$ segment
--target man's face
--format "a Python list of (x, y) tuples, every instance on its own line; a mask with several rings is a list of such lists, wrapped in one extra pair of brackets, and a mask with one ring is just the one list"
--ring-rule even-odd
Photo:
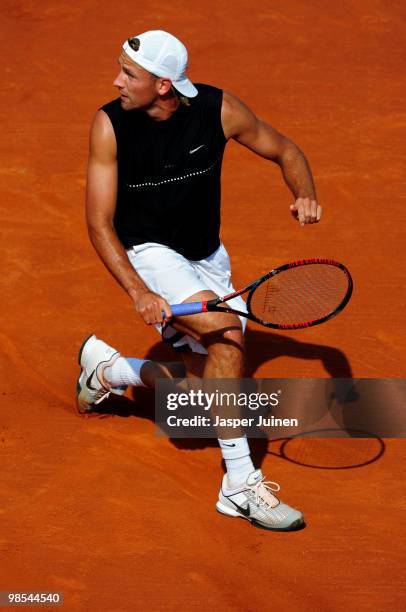
[(146, 109), (152, 106), (157, 99), (158, 91), (158, 78), (154, 76), (150, 73), (130, 60), (123, 51), (119, 58), (120, 72), (112, 84), (119, 89), (121, 101), (121, 106), (124, 110), (141, 109)]

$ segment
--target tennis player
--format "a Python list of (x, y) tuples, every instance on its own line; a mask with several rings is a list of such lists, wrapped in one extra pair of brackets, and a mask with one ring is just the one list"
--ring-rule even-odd
[[(143, 322), (164, 330), (163, 337), (181, 354), (182, 362), (160, 363), (121, 356), (118, 351), (93, 335), (84, 341), (79, 356), (81, 371), (77, 387), (78, 408), (82, 412), (90, 411), (111, 392), (123, 393), (127, 385), (153, 386), (157, 376), (180, 377), (193, 375), (210, 378), (238, 378), (244, 375), (244, 319), (232, 314), (207, 313), (171, 320), (171, 303), (206, 300), (233, 292), (229, 255), (220, 240), (220, 182), (223, 153), (228, 140), (233, 139), (259, 155), (279, 165), (285, 181), (295, 198), (289, 211), (301, 226), (318, 222), (321, 217), (321, 208), (316, 199), (312, 175), (305, 156), (294, 143), (259, 118), (242, 102), (230, 94), (210, 85), (192, 83), (187, 76), (188, 55), (185, 46), (171, 34), (157, 30), (143, 33), (124, 42), (119, 60), (119, 72), (114, 82), (120, 96), (104, 106), (96, 113), (91, 129), (87, 189), (87, 221), (90, 240), (104, 264), (128, 295)], [(227, 472), (223, 479), (217, 504), (218, 511), (231, 516), (240, 516), (268, 529), (293, 530), (303, 524), (303, 514), (278, 499), (272, 492), (280, 489), (278, 484), (265, 482), (263, 473), (252, 464), (247, 438), (226, 436), (219, 441)], [(236, 297), (229, 305), (245, 312), (245, 302)], [(169, 324), (163, 327), (164, 317)]]

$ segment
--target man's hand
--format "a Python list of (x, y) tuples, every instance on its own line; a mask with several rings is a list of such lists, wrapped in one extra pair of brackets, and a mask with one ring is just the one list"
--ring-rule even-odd
[(136, 311), (147, 325), (153, 325), (162, 323), (164, 319), (168, 320), (172, 318), (172, 313), (169, 305), (165, 299), (155, 293), (148, 291), (133, 299), (134, 305)]
[(303, 226), (306, 224), (311, 224), (319, 222), (321, 218), (322, 212), (322, 208), (317, 202), (317, 201), (308, 197), (300, 197), (296, 199), (295, 203), (290, 206), (290, 210), (292, 215), (295, 219), (299, 221), (300, 225)]

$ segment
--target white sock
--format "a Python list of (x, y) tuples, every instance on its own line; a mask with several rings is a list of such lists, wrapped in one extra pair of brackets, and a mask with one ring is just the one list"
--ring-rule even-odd
[(228, 484), (231, 489), (237, 488), (246, 482), (248, 475), (254, 471), (255, 469), (251, 459), (247, 438), (245, 437), (223, 440), (225, 439), (218, 439), (222, 453), (223, 458), (226, 464)]
[(114, 363), (113, 365), (105, 368), (102, 374), (106, 381), (114, 387), (118, 387), (126, 385), (142, 386), (146, 386), (142, 381), (140, 373), (142, 367), (148, 360), (126, 357), (119, 357)]

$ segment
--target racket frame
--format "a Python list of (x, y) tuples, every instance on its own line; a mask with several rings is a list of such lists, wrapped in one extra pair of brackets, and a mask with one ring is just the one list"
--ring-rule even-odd
[[(332, 259), (313, 258), (297, 260), (280, 266), (272, 270), (253, 282), (237, 291), (221, 297), (206, 301), (198, 302), (194, 302), (196, 313), (201, 312), (224, 312), (241, 316), (267, 327), (275, 329), (286, 330), (290, 330), (301, 329), (311, 327), (325, 322), (337, 315), (344, 309), (351, 297), (353, 290), (353, 283), (351, 275), (347, 268), (343, 264)], [(263, 321), (254, 315), (251, 311), (250, 307), (253, 296), (256, 289), (270, 278), (286, 270), (302, 266), (322, 264), (335, 266), (343, 271), (347, 278), (348, 284), (347, 291), (342, 301), (331, 311), (322, 317), (316, 319), (298, 323), (286, 324), (280, 324)], [(248, 292), (248, 296), (246, 302), (248, 312), (243, 312), (225, 305), (226, 302)], [(193, 303), (185, 303), (181, 306), (189, 306)], [(173, 316), (177, 316), (175, 312)]]

